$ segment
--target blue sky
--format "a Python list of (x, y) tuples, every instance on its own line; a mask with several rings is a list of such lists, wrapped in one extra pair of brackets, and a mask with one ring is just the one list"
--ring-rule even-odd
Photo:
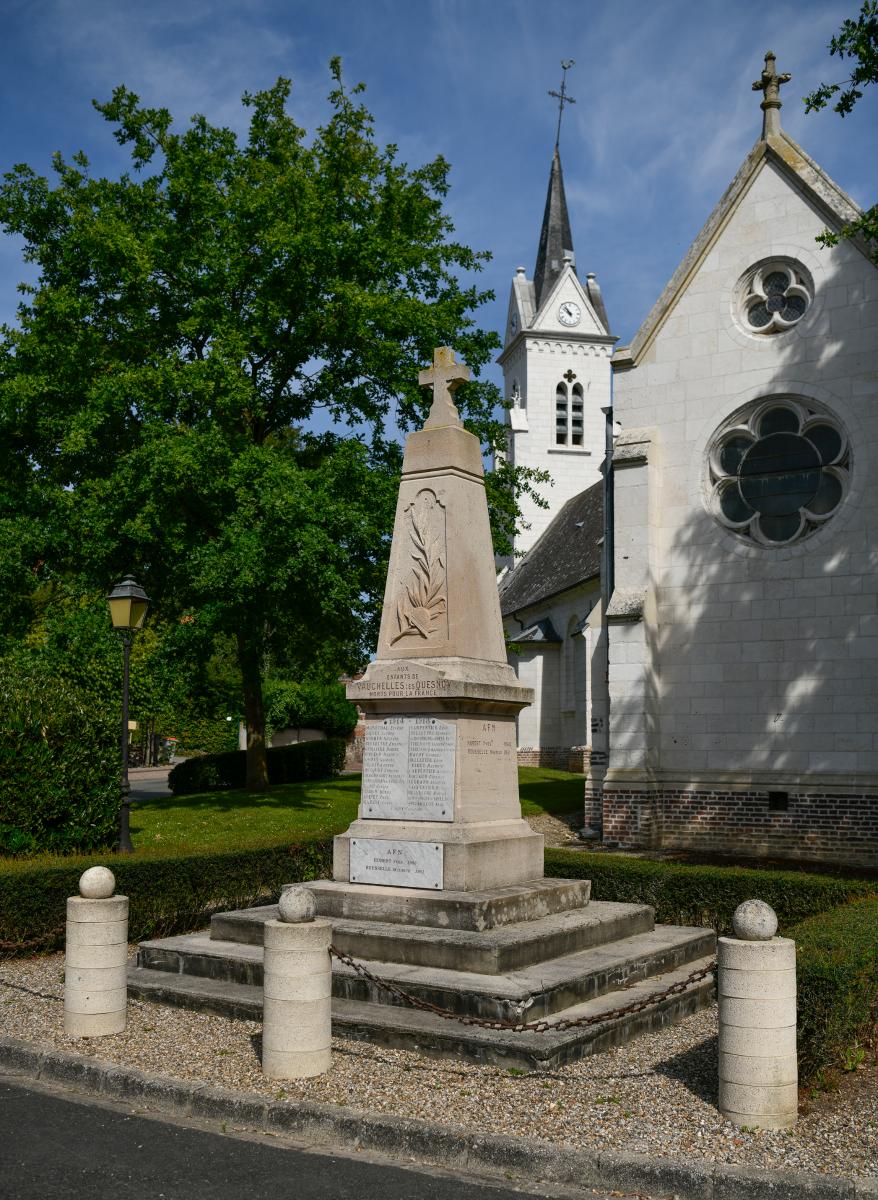
[[(861, 206), (878, 199), (878, 90), (844, 120), (830, 112), (805, 116), (801, 97), (820, 80), (842, 78), (843, 67), (825, 48), (844, 18), (855, 14), (860, 0), (777, 0), (770, 4), (748, 0), (540, 0), (173, 0), (0, 0), (4, 36), (0, 54), (0, 91), (3, 107), (0, 171), (19, 161), (48, 172), (51, 152), (84, 149), (98, 172), (116, 174), (126, 161), (90, 100), (108, 98), (113, 86), (124, 82), (150, 104), (167, 106), (181, 122), (196, 112), (243, 131), (242, 92), (268, 86), (279, 74), (293, 78), (291, 111), (308, 130), (325, 118), (329, 57), (340, 53), (348, 82), (364, 81), (380, 140), (397, 142), (404, 160), (416, 165), (441, 153), (452, 163), (449, 209), (461, 239), (494, 255), (481, 280), (496, 292), (497, 301), (482, 310), (481, 323), (503, 332), (509, 282), (518, 264), (533, 272), (557, 112), (546, 91), (559, 86), (561, 58), (575, 59), (567, 84), (577, 103), (566, 110), (561, 146), (579, 272), (596, 271), (615, 333), (629, 341), (761, 130), (760, 95), (750, 91), (768, 47), (778, 54), (778, 69), (794, 74), (783, 90), (785, 128)], [(12, 319), (16, 285), (24, 273), (18, 244), (4, 237), (0, 241), (0, 319)]]

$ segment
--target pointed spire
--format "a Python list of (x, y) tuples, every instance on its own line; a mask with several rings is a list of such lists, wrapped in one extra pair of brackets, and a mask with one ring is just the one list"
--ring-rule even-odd
[(535, 297), (537, 309), (563, 269), (566, 254), (575, 265), (572, 237), (566, 201), (559, 149), (555, 146), (534, 274)]

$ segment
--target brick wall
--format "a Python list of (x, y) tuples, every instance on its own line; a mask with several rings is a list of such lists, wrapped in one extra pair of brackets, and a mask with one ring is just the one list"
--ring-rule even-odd
[[(720, 853), (735, 853), (755, 857), (775, 856), (813, 861), (842, 862), (878, 868), (878, 793), (848, 794), (753, 791), (691, 790), (640, 791), (605, 788), (602, 798), (603, 839), (626, 848), (684, 848)], [(596, 806), (601, 793), (593, 787), (586, 793), (586, 821)]]
[(518, 766), (529, 766), (542, 767), (566, 771), (585, 773), (588, 768), (591, 753), (589, 747), (542, 746), (544, 747), (519, 747), (517, 753)]

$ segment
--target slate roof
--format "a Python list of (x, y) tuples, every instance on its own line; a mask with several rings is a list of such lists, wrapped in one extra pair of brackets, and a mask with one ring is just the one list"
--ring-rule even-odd
[(565, 252), (573, 256), (573, 243), (564, 187), (560, 156), (556, 145), (554, 152), (541, 231), (534, 276), (536, 305), (538, 309), (562, 270)]
[(522, 610), (599, 575), (601, 566), (603, 529), (603, 480), (599, 481), (569, 500), (521, 561), (500, 582), (500, 602), (503, 617)]

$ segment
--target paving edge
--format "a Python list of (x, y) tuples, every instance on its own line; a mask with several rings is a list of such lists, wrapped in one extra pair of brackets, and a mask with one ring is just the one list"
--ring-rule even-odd
[(138, 1104), (149, 1111), (208, 1120), (231, 1121), (266, 1133), (287, 1136), (315, 1148), (373, 1151), (393, 1159), (467, 1170), (469, 1174), (513, 1179), (518, 1183), (551, 1183), (576, 1188), (672, 1194), (680, 1200), (839, 1200), (860, 1197), (878, 1197), (878, 1176), (850, 1179), (786, 1170), (768, 1171), (748, 1167), (657, 1158), (621, 1151), (572, 1150), (539, 1140), (500, 1135), (469, 1133), (435, 1122), (362, 1112), (349, 1108), (308, 1101), (273, 1101), (253, 1093), (241, 1093), (141, 1071), (0, 1036), (0, 1072), (8, 1078), (38, 1080), (64, 1085), (75, 1091)]

